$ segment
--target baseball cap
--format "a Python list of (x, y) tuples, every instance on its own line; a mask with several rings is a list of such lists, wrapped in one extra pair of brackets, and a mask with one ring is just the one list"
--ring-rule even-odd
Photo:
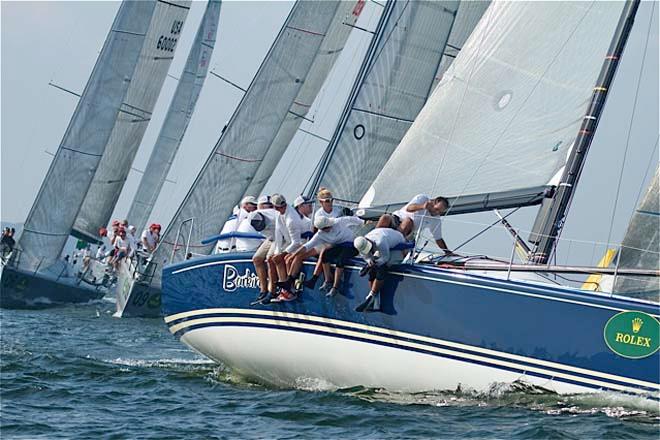
[(249, 204), (257, 205), (257, 199), (253, 196), (246, 196), (241, 200), (240, 205)]
[(370, 253), (373, 246), (373, 243), (369, 240), (362, 236), (360, 236), (355, 238), (353, 243), (356, 250), (362, 255), (367, 255)]
[(317, 229), (321, 229), (332, 226), (335, 224), (335, 219), (333, 218), (322, 216), (317, 216), (314, 220), (314, 225)]
[(294, 201), (293, 206), (296, 208), (304, 204), (311, 204), (312, 202), (313, 201), (309, 198), (305, 196), (301, 195), (298, 195)]
[(284, 196), (280, 194), (273, 194), (271, 198), (271, 201), (275, 207), (281, 207), (286, 206), (286, 200)]
[(271, 203), (271, 197), (267, 195), (263, 195), (258, 198), (258, 204), (264, 204)]

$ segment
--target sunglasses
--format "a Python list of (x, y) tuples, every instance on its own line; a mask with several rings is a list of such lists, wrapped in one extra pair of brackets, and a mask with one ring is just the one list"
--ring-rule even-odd
[(323, 203), (330, 203), (334, 200), (332, 199), (320, 199), (320, 202)]

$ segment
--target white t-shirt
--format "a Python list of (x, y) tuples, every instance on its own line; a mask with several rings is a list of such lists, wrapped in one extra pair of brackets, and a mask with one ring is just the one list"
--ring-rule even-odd
[(353, 242), (355, 235), (351, 227), (352, 226), (362, 225), (364, 221), (358, 217), (350, 216), (336, 218), (336, 223), (328, 231), (318, 230), (315, 235), (309, 241), (302, 246), (308, 250), (320, 245), (336, 245), (345, 242)]
[(259, 209), (254, 211), (250, 213), (246, 219), (246, 221), (251, 222), (257, 214), (261, 214), (263, 216), (265, 223), (265, 228), (261, 231), (257, 231), (264, 236), (267, 240), (274, 241), (275, 233), (276, 222), (278, 217), (281, 216), (279, 212), (272, 208), (267, 208), (265, 209)]
[[(232, 216), (225, 223), (220, 233), (221, 234), (228, 234), (236, 231), (240, 222), (236, 216)], [(225, 251), (231, 250), (234, 240), (235, 239), (228, 238), (226, 239), (218, 240), (216, 248), (216, 252)]]
[(147, 229), (142, 233), (141, 237), (141, 241), (146, 240), (149, 246), (150, 247), (144, 249), (147, 251), (150, 251), (150, 248), (154, 248), (157, 245), (158, 241), (158, 235), (154, 233), (151, 230)]
[(398, 216), (402, 220), (406, 218), (410, 218), (414, 225), (413, 232), (416, 236), (420, 228), (420, 227), (429, 231), (434, 240), (438, 240), (442, 238), (441, 221), (441, 216), (433, 216), (425, 209), (413, 212), (407, 211), (408, 206), (412, 204), (418, 205), (423, 204), (429, 201), (430, 197), (424, 194), (418, 194), (409, 203), (402, 208), (392, 213)]
[(130, 247), (130, 243), (128, 239), (126, 238), (122, 238), (121, 236), (117, 236), (115, 240), (115, 248), (120, 249), (125, 248), (128, 254), (131, 250)]
[(138, 247), (137, 246), (137, 241), (134, 236), (134, 235), (127, 231), (126, 236), (126, 240), (128, 241), (130, 249), (129, 250), (129, 256), (131, 256), (134, 254)]
[(298, 249), (305, 241), (302, 237), (303, 232), (310, 231), (310, 224), (308, 218), (299, 214), (293, 207), (287, 207), (285, 213), (279, 216), (276, 224), (275, 239), (275, 255), (284, 252), (291, 253)]
[(317, 216), (321, 216), (331, 218), (335, 218), (340, 217), (341, 213), (341, 208), (333, 205), (331, 212), (327, 212), (321, 207), (315, 212), (313, 217), (312, 220), (312, 226), (314, 223), (314, 221)]
[[(240, 252), (255, 251), (260, 245), (263, 241), (263, 239), (237, 238), (235, 242), (236, 251)], [(246, 218), (238, 225), (236, 232), (243, 233), (258, 234), (258, 232), (254, 229), (250, 223), (250, 219)]]
[(373, 261), (377, 266), (388, 264), (391, 258), (391, 249), (400, 244), (404, 243), (406, 240), (402, 233), (391, 228), (375, 228), (364, 236), (375, 243), (376, 249), (373, 257), (365, 258), (366, 261)]

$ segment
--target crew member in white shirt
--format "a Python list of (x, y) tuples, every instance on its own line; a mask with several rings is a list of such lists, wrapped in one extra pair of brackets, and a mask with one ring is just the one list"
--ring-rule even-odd
[(372, 307), (376, 301), (381, 290), (386, 276), (389, 265), (401, 261), (403, 254), (399, 251), (392, 251), (393, 248), (400, 244), (405, 243), (405, 237), (400, 231), (387, 227), (378, 227), (368, 233), (363, 237), (357, 237), (354, 241), (354, 246), (361, 256), (367, 263), (367, 272), (369, 276), (370, 291), (363, 303), (356, 308), (356, 311), (361, 312)]
[(334, 206), (334, 199), (331, 191), (326, 188), (320, 188), (317, 194), (317, 200), (321, 206), (316, 211), (312, 219), (313, 223), (316, 219), (316, 218), (321, 216), (325, 217), (336, 218), (341, 216), (341, 208), (337, 206)]
[(255, 252), (252, 259), (260, 284), (260, 292), (255, 302), (260, 302), (269, 300), (270, 294), (275, 292), (275, 279), (269, 280), (268, 275), (267, 258), (272, 254), (270, 251), (274, 240), (276, 223), (280, 212), (272, 208), (262, 208), (250, 213), (247, 219), (251, 225), (257, 232), (262, 234), (265, 238)]
[[(353, 216), (334, 218), (320, 216), (315, 219), (314, 225), (318, 230), (310, 241), (301, 246), (293, 255), (293, 259), (289, 273), (289, 282), (296, 279), (299, 274), (308, 251), (323, 244), (323, 250), (316, 264), (312, 278), (305, 283), (306, 287), (313, 288), (322, 270), (322, 265), (332, 263), (336, 265), (334, 276), (325, 274), (326, 278), (325, 287), (332, 281), (331, 287), (329, 287), (327, 296), (333, 296), (338, 293), (345, 263), (358, 253), (351, 247), (344, 247), (336, 245), (352, 242), (355, 236), (353, 227), (360, 226), (364, 223), (362, 219)], [(280, 296), (287, 298), (293, 295), (287, 288)]]
[(423, 194), (419, 194), (412, 199), (407, 205), (396, 211), (391, 215), (386, 214), (382, 216), (378, 223), (377, 227), (388, 226), (401, 232), (405, 237), (409, 237), (413, 234), (416, 235), (423, 230), (428, 230), (438, 246), (447, 256), (452, 254), (442, 236), (441, 219), (446, 212), (449, 206), (449, 201), (445, 198), (440, 196), (432, 199), (427, 195)]
[(130, 248), (130, 252), (128, 256), (133, 258), (133, 256), (138, 249), (138, 244), (137, 240), (135, 236), (136, 232), (136, 227), (132, 225), (129, 225), (127, 231), (126, 237), (129, 242)]
[(141, 240), (144, 250), (150, 253), (153, 253), (157, 246), (160, 240), (160, 235), (161, 227), (159, 224), (153, 223), (143, 232), (141, 236)]

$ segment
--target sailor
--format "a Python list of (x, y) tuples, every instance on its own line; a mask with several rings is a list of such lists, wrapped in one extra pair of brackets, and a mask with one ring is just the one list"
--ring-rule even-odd
[[(301, 246), (293, 255), (293, 259), (289, 273), (289, 285), (282, 291), (283, 300), (288, 300), (293, 294), (289, 291), (291, 282), (297, 278), (302, 267), (303, 261), (310, 250), (321, 245), (323, 250), (316, 264), (312, 278), (305, 283), (306, 287), (313, 288), (321, 272), (323, 265), (332, 263), (336, 265), (334, 276), (326, 274), (326, 281), (322, 287), (328, 291), (327, 296), (331, 297), (339, 293), (339, 289), (344, 266), (350, 258), (358, 254), (352, 246), (339, 246), (343, 243), (352, 243), (355, 235), (351, 227), (360, 226), (365, 222), (358, 217), (350, 216), (335, 218), (323, 216), (317, 216), (314, 222), (317, 231), (310, 241)], [(332, 278), (332, 284), (328, 285)]]
[[(232, 214), (224, 224), (220, 232), (221, 235), (230, 234), (236, 231), (240, 222), (239, 217), (242, 210), (236, 205), (233, 210)], [(232, 238), (226, 238), (218, 241), (216, 245), (215, 253), (229, 252), (235, 248), (234, 239)], [(248, 213), (246, 212), (245, 217)], [(254, 207), (256, 208), (256, 204)]]
[(113, 248), (114, 246), (114, 241), (117, 235), (120, 224), (118, 220), (114, 219), (111, 224), (111, 228), (107, 230), (107, 236)]
[(441, 223), (441, 219), (449, 207), (449, 201), (444, 197), (440, 196), (432, 199), (427, 195), (423, 194), (418, 194), (409, 203), (402, 208), (396, 211), (391, 215), (386, 214), (382, 216), (378, 223), (379, 227), (386, 226), (388, 222), (391, 228), (399, 230), (406, 237), (413, 238), (424, 229), (429, 231), (439, 248), (444, 251), (445, 255), (450, 255), (452, 254), (442, 236)]
[[(275, 282), (273, 278), (269, 284), (268, 271), (266, 261), (273, 243), (277, 218), (281, 213), (271, 207), (269, 208), (260, 208), (250, 213), (246, 219), (255, 231), (262, 234), (265, 238), (254, 253), (252, 260), (259, 280), (260, 292), (256, 299), (256, 302), (269, 301), (271, 294), (275, 292)], [(272, 206), (270, 199), (266, 195), (267, 199), (260, 198), (259, 202), (259, 206)]]
[(271, 201), (271, 197), (268, 195), (263, 195), (258, 198), (257, 203), (257, 209), (268, 209), (273, 208), (272, 202)]
[(397, 245), (405, 243), (405, 237), (400, 231), (387, 227), (377, 227), (362, 237), (356, 237), (353, 243), (355, 248), (366, 262), (367, 266), (366, 271), (369, 275), (369, 279), (370, 291), (364, 301), (356, 307), (356, 311), (362, 312), (373, 307), (377, 299), (384, 282), (389, 265), (401, 261), (403, 256), (400, 251), (392, 251)]
[(160, 240), (161, 224), (153, 223), (142, 233), (141, 238), (141, 242), (144, 250), (150, 253), (153, 253), (157, 246)]
[(110, 239), (108, 231), (104, 226), (99, 229), (99, 236), (102, 243), (99, 248), (96, 255), (96, 259), (100, 261), (106, 258), (114, 255), (114, 247), (113, 240)]
[(112, 261), (114, 269), (117, 270), (120, 262), (123, 258), (131, 254), (130, 243), (127, 237), (127, 233), (126, 229), (122, 225), (118, 230), (117, 236), (114, 243), (115, 249), (114, 257)]
[(138, 244), (137, 240), (135, 236), (136, 232), (136, 227), (133, 225), (129, 225), (127, 229), (127, 232), (126, 237), (128, 241), (130, 246), (130, 250), (129, 257), (133, 257), (133, 256), (138, 249)]
[(290, 287), (288, 281), (288, 268), (292, 261), (291, 254), (302, 246), (311, 233), (311, 221), (308, 216), (311, 214), (312, 207), (311, 202), (307, 197), (299, 196), (295, 199), (293, 209), (286, 206), (286, 202), (283, 196), (276, 194), (272, 198), (275, 209), (279, 211), (280, 215), (277, 220), (274, 245), (272, 249), (272, 256), (269, 260), (269, 268), (274, 268), (277, 273), (277, 287), (281, 288)]
[(314, 222), (316, 218), (320, 216), (333, 218), (340, 217), (342, 213), (340, 207), (334, 205), (334, 199), (331, 191), (323, 187), (319, 189), (317, 195), (317, 199), (320, 204), (320, 208), (317, 209), (312, 220)]

